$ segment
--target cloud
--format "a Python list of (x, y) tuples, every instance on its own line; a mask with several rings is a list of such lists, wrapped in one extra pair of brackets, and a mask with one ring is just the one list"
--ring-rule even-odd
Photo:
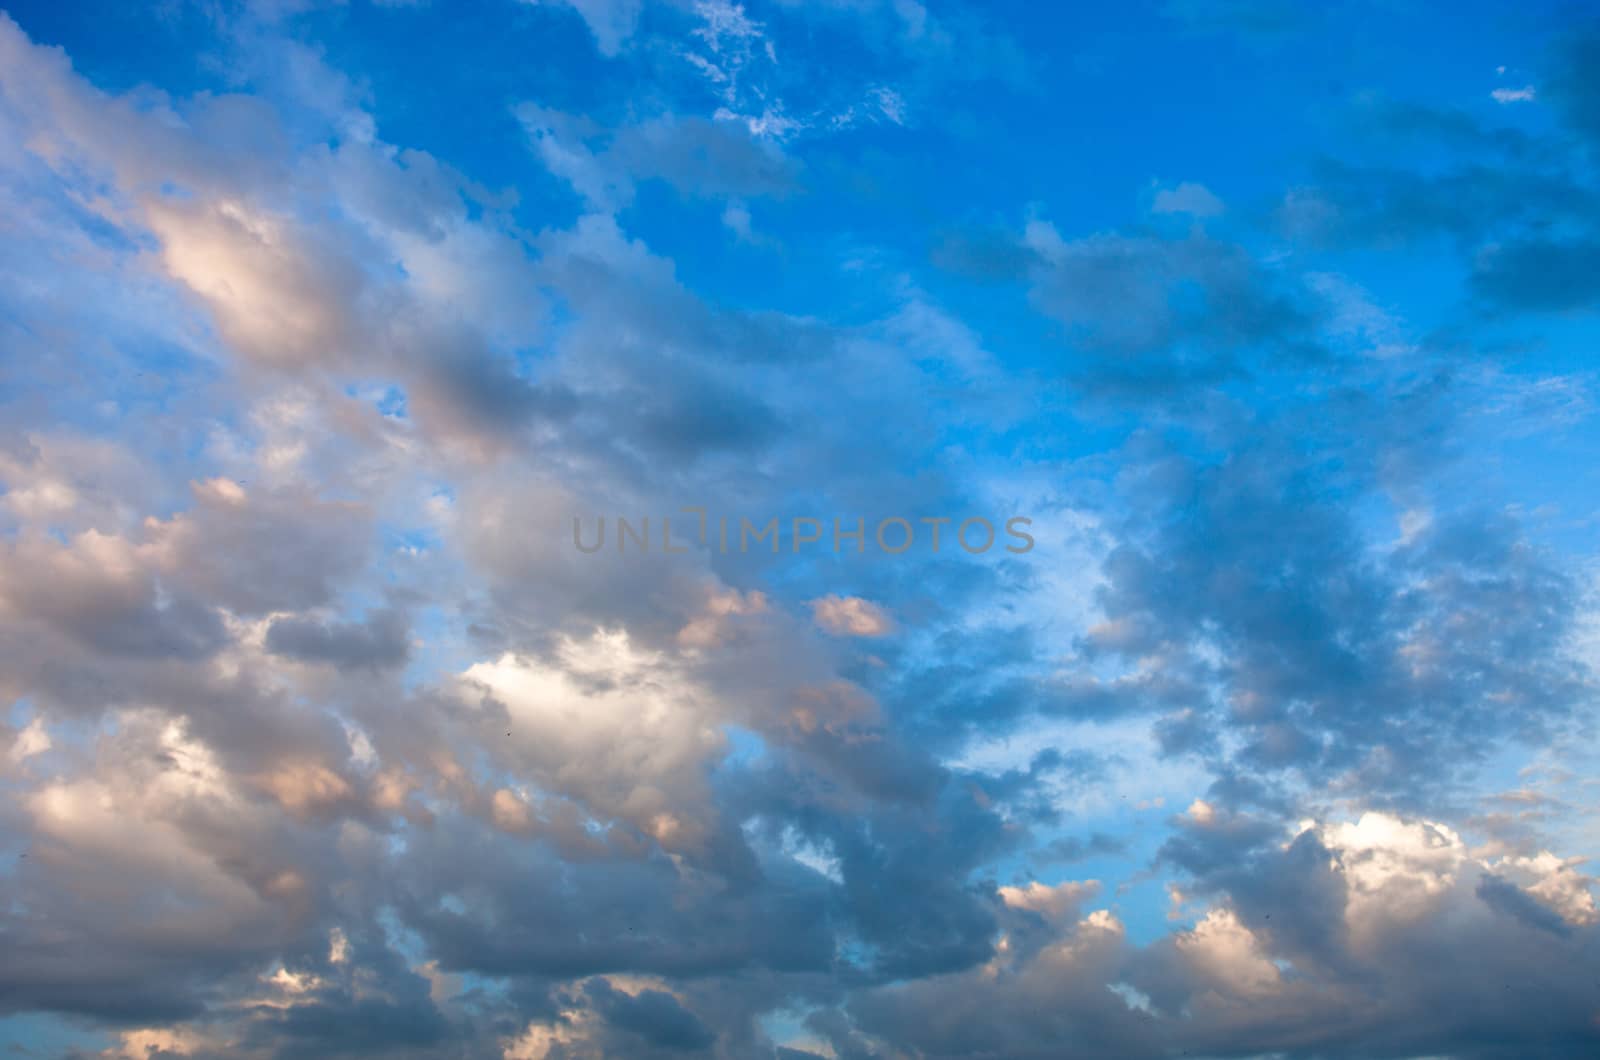
[[(363, 563), (370, 536), (370, 513), (358, 504), (320, 499), (301, 490), (250, 490), (229, 479), (214, 479), (193, 485), (194, 507), (166, 521), (151, 520), (144, 528), (148, 539), (141, 553), (170, 582), (246, 616), (318, 606), (329, 601), (340, 578), (349, 575)], [(233, 562), (240, 554), (252, 557), (247, 566)]]
[[(113, 1055), (666, 1056), (1480, 1055), (1581, 1052), (1591, 1043), (1598, 908), (1582, 856), (1580, 783), (1547, 767), (1580, 758), (1592, 694), (1582, 513), (1544, 508), (1550, 475), (1518, 461), (1584, 439), (1584, 372), (1535, 369), (1487, 346), (1529, 311), (1581, 314), (1593, 181), (1568, 155), (1585, 132), (1581, 41), (1536, 79), (1559, 130), (1495, 127), (1460, 109), (1366, 99), (1353, 152), (1315, 162), (1272, 231), (1229, 182), (1150, 187), (1142, 218), (1017, 201), (1005, 157), (957, 203), (925, 198), (925, 168), (978, 155), (1030, 102), (977, 79), (1021, 50), (960, 5), (843, 0), (818, 6), (574, 4), (605, 55), (545, 56), (517, 86), (496, 81), (492, 44), (523, 55), (527, 22), (491, 12), (484, 59), (418, 88), (380, 55), (340, 44), (346, 31), (479, 32), (447, 11), (221, 12), (165, 27), (174, 53), (202, 55), (192, 95), (132, 84), (152, 67), (85, 67), (0, 20), (0, 197), (16, 237), (0, 250), (6, 392), (0, 414), (0, 746), (1, 1009), (28, 1032), (61, 1018)], [(1030, 511), (1040, 546), (1029, 556), (738, 553), (715, 548), (718, 518), (861, 517)], [(1461, 288), (1457, 309), (1343, 249), (1372, 242), (1458, 256), (1418, 283)], [(573, 518), (651, 520), (648, 552), (573, 549)], [(1178, 4), (1194, 24), (1284, 35), (1284, 12)], [(864, 205), (851, 187), (905, 164), (904, 193)], [(919, 232), (951, 225), (928, 275)]]
[(274, 654), (309, 662), (317, 662), (356, 668), (364, 667), (381, 668), (404, 664), (409, 654), (408, 632), (403, 616), (393, 611), (382, 611), (369, 615), (364, 623), (326, 623), (303, 618), (276, 618), (268, 628), (265, 641), (266, 649)]
[(1528, 311), (1591, 311), (1600, 301), (1600, 286), (1594, 279), (1600, 259), (1600, 239), (1561, 240), (1531, 239), (1486, 246), (1479, 252), (1471, 280), (1473, 291), (1492, 304)]
[(1062, 326), (1065, 342), (1094, 356), (1087, 373), (1092, 384), (1134, 391), (1217, 381), (1242, 370), (1249, 354), (1278, 364), (1320, 357), (1313, 330), (1321, 307), (1299, 278), (1263, 265), (1241, 246), (1218, 241), (1197, 230), (1181, 237), (1103, 232), (1068, 241), (1048, 221), (1036, 219), (1027, 223), (1019, 246), (1008, 254), (1026, 269), (1030, 300), (1036, 309)]
[(891, 631), (894, 624), (881, 608), (869, 601), (856, 597), (829, 595), (810, 602), (815, 622), (825, 631), (838, 636), (879, 637)]
[(521, 0), (521, 2), (569, 7), (579, 15), (592, 33), (601, 55), (616, 57), (635, 32), (643, 7), (643, 0)]
[[(1587, 1004), (1572, 976), (1595, 944), (1566, 935), (1553, 949), (1520, 931), (1520, 915), (1572, 933), (1579, 929), (1473, 858), (1453, 834), (1429, 823), (1369, 814), (1353, 822), (1314, 826), (1288, 842), (1265, 833), (1243, 845), (1212, 822), (1190, 825), (1197, 844), (1232, 851), (1216, 861), (1175, 854), (1190, 864), (1214, 864), (1198, 877), (1216, 901), (1188, 927), (1143, 948), (1131, 944), (1118, 918), (1103, 909), (1084, 911), (1095, 890), (1075, 882), (1001, 889), (1005, 902), (1021, 911), (1050, 910), (1048, 934), (1030, 940), (1037, 927), (1009, 926), (993, 961), (961, 975), (876, 989), (856, 998), (850, 1010), (858, 1029), (878, 1040), (935, 1054), (960, 1054), (1001, 1047), (1010, 1055), (1157, 1055), (1173, 1049), (1316, 1052), (1343, 1050), (1355, 1038), (1403, 1053), (1446, 1049), (1468, 1055), (1502, 1055), (1479, 1036), (1500, 1031), (1559, 1050), (1575, 1048), (1587, 1034)], [(1443, 945), (1452, 953), (1474, 955), (1445, 973), (1414, 974), (1417, 951)], [(1491, 1005), (1472, 1029), (1452, 1029), (1463, 996)], [(1521, 1022), (1525, 1003), (1540, 1009), (1540, 1024)], [(1304, 882), (1282, 890), (1286, 874)], [(1517, 1004), (1502, 1003), (1509, 990)]]
[(1505, 104), (1533, 101), (1536, 97), (1535, 89), (1531, 86), (1526, 86), (1520, 89), (1500, 88), (1494, 89), (1490, 94), (1496, 103)]
[(33, 836), (32, 855), (9, 885), (41, 918), (8, 916), (6, 932), (17, 952), (32, 956), (8, 969), (10, 1010), (38, 1007), (123, 1019), (172, 1019), (195, 1013), (223, 978), (243, 971), (291, 938), (308, 910), (312, 884), (292, 862), (269, 813), (254, 807), (217, 760), (178, 725), (147, 714), (125, 714), (119, 743), (107, 743), (92, 775), (57, 779), (35, 790), (19, 808)]
[[(1107, 559), (1102, 601), (1110, 625), (1086, 640), (1090, 658), (1161, 659), (1164, 678), (1211, 706), (1207, 723), (1233, 730), (1252, 771), (1291, 768), (1366, 792), (1407, 790), (1424, 776), (1412, 767), (1428, 761), (1430, 782), (1449, 782), (1438, 753), (1450, 746), (1450, 761), (1469, 761), (1503, 735), (1563, 722), (1581, 703), (1592, 678), (1564, 649), (1560, 627), (1575, 620), (1579, 607), (1576, 586), (1542, 559), (1514, 523), (1470, 509), (1434, 523), (1404, 544), (1376, 555), (1345, 513), (1349, 499), (1379, 467), (1337, 441), (1321, 458), (1304, 456), (1322, 432), (1296, 413), (1274, 425), (1251, 416), (1251, 441), (1235, 435), (1220, 463), (1173, 453), (1155, 459), (1149, 468), (1152, 508), (1141, 509), (1156, 528), (1143, 548), (1120, 547)], [(1348, 412), (1368, 418), (1369, 438), (1385, 436), (1386, 475), (1404, 462), (1399, 454), (1433, 436), (1427, 420), (1431, 396), (1394, 394), (1412, 437), (1379, 430), (1365, 399), (1355, 399)], [(1135, 680), (1120, 690), (1128, 708), (1153, 707), (1165, 699), (1159, 687)], [(1482, 628), (1478, 649), (1445, 629)], [(1341, 414), (1336, 403), (1318, 405), (1323, 427)], [(1339, 471), (1321, 461), (1337, 449)], [(1449, 702), (1448, 723), (1436, 712)]]
[(1161, 188), (1156, 193), (1150, 210), (1157, 214), (1184, 214), (1199, 218), (1219, 216), (1224, 212), (1224, 203), (1203, 185), (1192, 182), (1183, 182), (1172, 188)]
[[(533, 285), (525, 248), (508, 236), (496, 214), (472, 222), (467, 201), (485, 199), (482, 191), (422, 152), (397, 152), (365, 135), (336, 138), (358, 116), (335, 92), (328, 127), (297, 144), (269, 105), (252, 96), (204, 97), (182, 103), (183, 112), (143, 108), (131, 97), (108, 97), (76, 76), (60, 55), (32, 47), (9, 22), (2, 42), (18, 68), (34, 72), (11, 110), (19, 127), (45, 129), (51, 148), (41, 155), (63, 180), (79, 180), (84, 172), (107, 177), (115, 190), (98, 208), (136, 239), (154, 239), (160, 266), (208, 313), (222, 342), (234, 353), (263, 367), (305, 378), (353, 378), (375, 372), (398, 374), (414, 399), (423, 425), (443, 439), (490, 447), (542, 417), (560, 417), (570, 407), (567, 395), (542, 389), (513, 370), (507, 348), (526, 341), (537, 321), (525, 308)], [(296, 68), (304, 78), (339, 80), (303, 55)], [(305, 193), (296, 198), (283, 193), (296, 180)], [(307, 198), (322, 205), (302, 214)]]
[(644, 989), (631, 993), (616, 990), (604, 979), (590, 980), (588, 992), (591, 1002), (613, 1027), (636, 1035), (652, 1046), (673, 1050), (689, 1051), (706, 1049), (714, 1043), (715, 1037), (698, 1018), (688, 1011), (669, 993), (659, 990)]
[(163, 261), (170, 274), (188, 287), (214, 311), (223, 337), (246, 354), (272, 364), (286, 362), (302, 366), (351, 354), (351, 344), (360, 340), (348, 308), (362, 287), (358, 265), (287, 220), (226, 200), (209, 208), (185, 203), (155, 203), (148, 212), (151, 229), (162, 242)]
[(227, 636), (216, 611), (192, 598), (164, 599), (150, 570), (128, 541), (87, 530), (66, 546), (39, 539), (20, 542), (8, 550), (0, 567), (0, 592), (12, 619), (45, 625), (90, 649), (118, 656), (198, 658), (216, 652)]
[[(1299, 238), (1341, 246), (1414, 247), (1443, 239), (1462, 256), (1467, 293), (1483, 316), (1584, 311), (1595, 301), (1585, 278), (1594, 247), (1600, 195), (1574, 148), (1590, 136), (1583, 109), (1589, 93), (1578, 70), (1586, 36), (1576, 32), (1552, 55), (1550, 97), (1564, 120), (1560, 128), (1537, 134), (1486, 125), (1463, 111), (1381, 99), (1361, 103), (1364, 134), (1360, 161), (1323, 157), (1310, 184), (1290, 192), (1279, 214), (1285, 229)], [(1493, 90), (1492, 97), (1501, 104), (1532, 101), (1536, 93), (1530, 88)]]
[[(703, 694), (691, 688), (673, 688), (681, 682), (659, 659), (635, 650), (624, 632), (562, 643), (556, 667), (534, 666), (509, 656), (473, 665), (464, 672), (467, 696), (481, 688), (477, 725), (485, 732), (506, 729), (504, 738), (485, 738), (521, 773), (574, 796), (596, 816), (625, 820), (671, 849), (698, 847), (717, 826), (704, 786), (703, 774), (722, 752), (725, 742), (708, 715), (694, 707)], [(624, 722), (633, 735), (630, 750), (616, 744)]]
[(1572, 27), (1557, 39), (1550, 59), (1551, 75), (1547, 94), (1557, 105), (1568, 127), (1592, 146), (1600, 142), (1600, 103), (1596, 103), (1595, 78), (1595, 59), (1600, 53), (1600, 28), (1591, 22)]

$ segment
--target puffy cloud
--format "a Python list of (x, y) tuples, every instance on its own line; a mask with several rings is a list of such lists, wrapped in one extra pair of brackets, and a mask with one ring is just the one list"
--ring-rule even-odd
[(758, 590), (742, 594), (737, 590), (720, 592), (713, 589), (708, 592), (703, 612), (689, 621), (677, 634), (679, 644), (691, 648), (708, 648), (720, 645), (737, 635), (739, 617), (761, 615), (768, 611), (767, 596)]
[(311, 662), (318, 662), (347, 667), (368, 667), (379, 668), (403, 664), (409, 655), (408, 630), (402, 615), (391, 610), (370, 615), (365, 623), (328, 623), (302, 618), (281, 618), (274, 620), (267, 630), (265, 643), (267, 650), (275, 654)]
[[(1573, 979), (1592, 957), (1595, 940), (1561, 932), (1554, 947), (1521, 928), (1533, 908), (1568, 932), (1587, 930), (1588, 918), (1565, 919), (1496, 873), (1503, 866), (1475, 857), (1448, 828), (1427, 821), (1370, 813), (1356, 820), (1314, 825), (1288, 841), (1263, 832), (1239, 847), (1238, 832), (1218, 831), (1210, 819), (1188, 826), (1196, 844), (1233, 852), (1215, 863), (1173, 850), (1218, 900), (1189, 927), (1142, 948), (1130, 945), (1117, 919), (1102, 909), (1082, 915), (1076, 910), (1095, 890), (1074, 881), (1000, 889), (1007, 906), (1048, 913), (1049, 935), (1043, 940), (1008, 935), (991, 963), (958, 975), (880, 988), (852, 1002), (857, 1028), (886, 1042), (932, 1055), (959, 1055), (999, 1045), (1011, 1056), (1159, 1055), (1174, 1049), (1339, 1053), (1357, 1040), (1404, 1054), (1442, 1049), (1467, 1055), (1503, 1055), (1493, 1041), (1496, 1027), (1556, 1051), (1574, 1048), (1590, 1031), (1591, 1005)], [(1452, 1016), (1468, 997), (1486, 1006), (1472, 1027), (1459, 1027)], [(1282, 886), (1285, 872), (1324, 879), (1320, 892)], [(1448, 952), (1460, 963), (1424, 975), (1418, 962)], [(1521, 1005), (1536, 1004), (1545, 1023), (1521, 1026)], [(1551, 858), (1543, 880), (1562, 870)]]
[[(1549, 428), (1582, 425), (1587, 383), (1579, 373), (1522, 378), (1437, 357), (1450, 338), (1408, 318), (1387, 280), (1317, 257), (1319, 244), (1442, 237), (1459, 248), (1474, 312), (1582, 311), (1592, 180), (1564, 151), (1586, 133), (1584, 39), (1574, 34), (1538, 92), (1562, 130), (1491, 128), (1463, 111), (1365, 100), (1369, 130), (1439, 154), (1318, 162), (1271, 234), (1228, 182), (1147, 188), (1151, 216), (1122, 229), (1045, 200), (1022, 227), (947, 239), (931, 278), (901, 229), (936, 215), (913, 179), (874, 199), (864, 187), (986, 132), (987, 103), (943, 96), (941, 65), (976, 77), (1015, 47), (959, 6), (847, 2), (799, 6), (573, 4), (611, 61), (562, 56), (520, 87), (432, 78), (426, 91), (330, 68), (320, 35), (452, 14), (280, 6), (177, 19), (173, 33), (214, 33), (191, 95), (134, 87), (98, 60), (84, 69), (0, 20), (0, 202), (16, 236), (0, 253), (6, 403), (0, 406), (0, 720), (0, 928), (3, 1013), (58, 1014), (94, 1030), (108, 1055), (663, 1056), (1482, 1055), (1583, 1053), (1593, 1040), (1597, 909), (1581, 849), (1581, 780), (1506, 773), (1533, 748), (1579, 748), (1593, 683), (1577, 648), (1588, 604), (1569, 544), (1579, 517), (1520, 508), (1482, 472)], [(1041, 546), (1031, 557), (734, 553), (714, 548), (715, 518), (989, 513), (1028, 507)], [(571, 520), (652, 519), (648, 552), (578, 552)], [(1281, 17), (1243, 5), (1178, 5), (1192, 25), (1273, 30)], [(953, 225), (1019, 215), (1003, 153), (984, 157), (1007, 201), (963, 204)], [(1165, 882), (1177, 899), (1163, 927), (1147, 896)], [(496, 44), (520, 49), (526, 12)], [(682, 553), (655, 547), (668, 516)], [(1009, 282), (970, 301), (969, 279)]]
[(64, 546), (41, 538), (21, 541), (7, 551), (0, 573), (0, 592), (12, 620), (47, 626), (88, 648), (114, 655), (195, 658), (216, 652), (227, 635), (215, 610), (192, 599), (164, 599), (147, 564), (136, 547), (125, 540), (89, 529)]
[(120, 742), (102, 744), (93, 772), (54, 780), (34, 790), (21, 807), (31, 839), (30, 856), (6, 884), (21, 905), (7, 916), (5, 931), (15, 952), (30, 956), (7, 968), (12, 1009), (39, 1007), (124, 1018), (167, 1017), (195, 1012), (218, 978), (266, 958), (292, 937), (315, 903), (314, 888), (270, 814), (256, 808), (215, 756), (180, 725), (143, 713), (122, 715)]
[(894, 626), (888, 615), (877, 605), (861, 598), (830, 595), (809, 602), (814, 618), (820, 627), (831, 634), (845, 636), (875, 637), (887, 634)]
[[(1447, 429), (1429, 410), (1449, 415), (1433, 393), (1396, 393), (1394, 432), (1384, 437), (1383, 456), (1339, 439), (1311, 458), (1321, 431), (1293, 409), (1280, 421), (1247, 413), (1249, 437), (1229, 433), (1221, 461), (1156, 445), (1144, 472), (1149, 506), (1134, 509), (1144, 546), (1121, 545), (1107, 558), (1101, 600), (1108, 622), (1085, 637), (1085, 658), (1127, 660), (1116, 684), (1099, 681), (1071, 690), (1063, 706), (1106, 695), (1123, 710), (1165, 710), (1163, 736), (1172, 753), (1216, 754), (1207, 732), (1228, 731), (1239, 737), (1230, 754), (1252, 771), (1294, 770), (1353, 792), (1389, 791), (1404, 799), (1422, 783), (1449, 785), (1454, 779), (1437, 757), (1447, 746), (1461, 763), (1486, 752), (1499, 738), (1534, 728), (1559, 728), (1579, 710), (1592, 680), (1565, 640), (1580, 611), (1579, 587), (1524, 537), (1515, 522), (1470, 508), (1436, 520), (1391, 548), (1372, 541), (1348, 516), (1348, 498), (1371, 491), (1380, 473), (1392, 490), (1406, 489), (1404, 476), (1437, 474), (1434, 451), (1419, 447), (1415, 464), (1402, 455)], [(1366, 398), (1345, 407), (1381, 435)], [(1345, 414), (1337, 403), (1318, 405), (1321, 423)]]
[(1098, 881), (1069, 881), (1051, 886), (1033, 880), (1024, 887), (1010, 886), (998, 888), (998, 895), (1007, 907), (1033, 912), (1053, 921), (1075, 916), (1081, 905), (1097, 894), (1100, 888)]
[(462, 674), (469, 688), (482, 689), (481, 728), (506, 730), (502, 740), (485, 739), (520, 773), (579, 799), (590, 811), (606, 819), (621, 818), (671, 849), (698, 846), (714, 827), (703, 786), (703, 773), (725, 747), (716, 725), (716, 707), (660, 657), (635, 650), (624, 632), (598, 633), (584, 641), (564, 640), (550, 666), (508, 656), (474, 665)]
[[(228, 479), (216, 479), (194, 485), (194, 507), (166, 521), (151, 520), (145, 528), (150, 541), (140, 550), (151, 566), (174, 584), (243, 615), (310, 608), (328, 602), (340, 577), (349, 575), (363, 562), (371, 530), (369, 514), (358, 504), (321, 499), (297, 489), (254, 493)], [(250, 555), (251, 562), (242, 566), (234, 561), (238, 555)]]
[(316, 235), (282, 216), (273, 216), (242, 202), (224, 200), (208, 204), (155, 202), (147, 212), (151, 229), (161, 241), (163, 265), (173, 277), (187, 286), (213, 311), (224, 339), (248, 356), (267, 362), (312, 367), (348, 358), (360, 338), (352, 311), (362, 286), (359, 266), (336, 246), (318, 245)]

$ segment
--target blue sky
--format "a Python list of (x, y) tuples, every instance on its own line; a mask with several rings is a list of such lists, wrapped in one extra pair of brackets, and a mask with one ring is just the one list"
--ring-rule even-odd
[[(352, 0), (9, 4), (0, 23), (0, 993), (0, 1042), (20, 1057), (726, 1057), (1586, 1057), (1597, 1049), (1600, 910), (1596, 906), (1596, 318), (1600, 303), (1600, 26), (1580, 6), (1183, 0), (1098, 6), (913, 0)], [(779, 550), (738, 547), (740, 521), (779, 525)], [(651, 548), (619, 550), (620, 520), (651, 527)], [(603, 521), (608, 548), (574, 547)]]

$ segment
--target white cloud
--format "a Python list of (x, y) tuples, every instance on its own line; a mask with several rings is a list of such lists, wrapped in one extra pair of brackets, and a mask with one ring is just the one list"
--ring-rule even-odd
[(41, 716), (35, 716), (15, 735), (7, 752), (8, 759), (13, 763), (19, 763), (32, 756), (49, 751), (53, 745), (49, 732)]
[(857, 597), (847, 597), (831, 594), (809, 602), (816, 624), (826, 632), (838, 636), (879, 637), (893, 631), (893, 621), (883, 609), (870, 601)]
[(1001, 900), (1009, 907), (1037, 913), (1049, 920), (1066, 923), (1075, 918), (1082, 905), (1099, 894), (1101, 888), (1098, 880), (1068, 880), (1051, 886), (1034, 880), (1024, 886), (1001, 886), (998, 891)]
[[(671, 849), (693, 848), (705, 839), (713, 824), (702, 773), (726, 748), (712, 702), (666, 656), (637, 648), (621, 630), (562, 640), (553, 659), (541, 661), (509, 654), (472, 665), (464, 673), (463, 700), (475, 704), (474, 720), (501, 759), (548, 792), (574, 797), (600, 817), (624, 819)], [(514, 825), (521, 816), (510, 798), (500, 797), (495, 805), (496, 819)]]
[(1535, 101), (1536, 92), (1534, 87), (1530, 85), (1515, 89), (1505, 88), (1496, 88), (1489, 94), (1497, 103), (1506, 104)]
[(1175, 935), (1175, 946), (1216, 986), (1235, 994), (1250, 995), (1270, 994), (1280, 986), (1280, 973), (1258, 938), (1229, 909), (1211, 909), (1192, 930)]

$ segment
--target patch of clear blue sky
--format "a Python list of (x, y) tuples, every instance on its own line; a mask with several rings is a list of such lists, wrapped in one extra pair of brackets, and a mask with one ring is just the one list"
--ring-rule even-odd
[(111, 1037), (107, 1032), (87, 1030), (60, 1016), (49, 1014), (25, 1014), (0, 1017), (0, 1047), (10, 1055), (48, 1057), (68, 1056), (75, 1054), (92, 1056), (111, 1045)]
[[(1454, 4), (1447, 19), (1429, 5), (1389, 5), (1379, 28), (1361, 4), (1297, 16), (1305, 27), (1282, 34), (1214, 31), (1162, 15), (1167, 3), (1099, 5), (999, 3), (982, 8), (990, 23), (1026, 41), (1026, 67), (1016, 80), (912, 63), (822, 29), (783, 34), (782, 68), (906, 87), (909, 127), (870, 125), (836, 138), (798, 138), (790, 148), (806, 165), (807, 193), (760, 209), (778, 233), (835, 233), (891, 249), (920, 268), (932, 233), (959, 221), (1012, 224), (1030, 203), (1068, 235), (1119, 226), (1136, 219), (1149, 181), (1197, 180), (1245, 210), (1280, 193), (1297, 166), (1327, 144), (1331, 125), (1346, 120), (1349, 100), (1367, 91), (1493, 114), (1488, 92), (1541, 58), (1552, 5)], [(293, 31), (324, 49), (330, 63), (369, 91), (382, 139), (433, 153), (488, 186), (517, 186), (528, 222), (561, 223), (577, 205), (528, 152), (510, 107), (529, 100), (568, 111), (620, 117), (668, 107), (707, 114), (713, 101), (685, 75), (683, 60), (646, 49), (609, 59), (598, 55), (584, 25), (569, 8), (497, 0), (391, 8), (357, 0), (300, 18)], [(64, 46), (85, 75), (111, 91), (147, 82), (176, 93), (228, 88), (214, 27), (194, 6), (174, 5), (147, 10), (106, 2), (23, 2), (9, 8), (35, 40)], [(794, 266), (812, 264), (831, 275), (835, 262), (785, 255), (762, 269), (760, 255), (708, 247), (702, 217), (683, 218), (641, 202), (628, 218), (629, 228), (676, 261), (686, 281), (719, 297), (765, 305), (788, 299), (813, 308), (825, 281), (795, 283)], [(797, 16), (751, 4), (751, 14), (777, 22)]]

